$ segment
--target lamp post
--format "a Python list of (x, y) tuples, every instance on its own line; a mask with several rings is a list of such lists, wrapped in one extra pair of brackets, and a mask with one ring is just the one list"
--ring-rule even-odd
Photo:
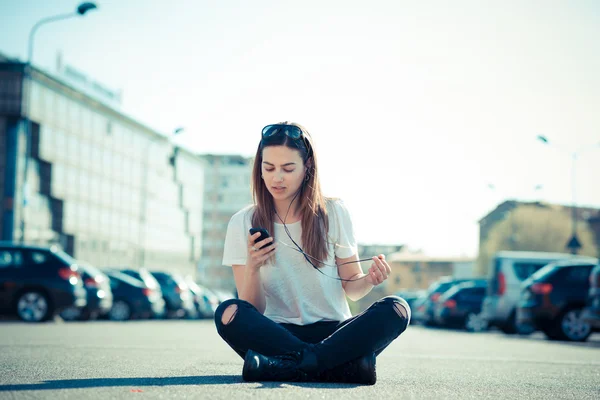
[(20, 214), (20, 236), (19, 240), (22, 244), (25, 239), (25, 211), (28, 199), (28, 184), (27, 180), (29, 164), (29, 160), (31, 151), (31, 142), (32, 128), (31, 117), (32, 69), (32, 65), (35, 33), (41, 26), (49, 23), (84, 15), (90, 11), (98, 8), (93, 2), (85, 2), (80, 4), (74, 12), (56, 15), (42, 19), (33, 26), (29, 34), (27, 57), (27, 63), (24, 75), (24, 81), (27, 86), (24, 89), (27, 107), (26, 124), (25, 149), (24, 170), (22, 189), (22, 206)]
[[(576, 254), (581, 247), (581, 245), (577, 237), (577, 220), (576, 197), (576, 165), (578, 157), (583, 151), (592, 149), (596, 147), (600, 147), (600, 142), (596, 144), (583, 146), (576, 150), (571, 152), (572, 163), (571, 164), (571, 192), (572, 210), (571, 214), (572, 220), (572, 229), (571, 236), (566, 246), (571, 252), (572, 254)], [(548, 145), (552, 144), (550, 140), (544, 135), (538, 135), (537, 138), (541, 143)]]
[[(140, 254), (138, 262), (138, 267), (140, 268), (144, 267), (145, 261), (145, 244), (147, 204), (148, 176), (149, 170), (148, 166), (149, 162), (149, 152), (150, 148), (157, 140), (163, 137), (155, 137), (147, 143), (143, 156), (144, 158), (143, 170), (141, 176), (141, 200), (139, 222), (138, 240), (140, 249)], [(172, 143), (172, 140), (175, 136), (184, 132), (185, 128), (181, 127), (177, 127), (168, 137), (167, 140), (169, 144)]]

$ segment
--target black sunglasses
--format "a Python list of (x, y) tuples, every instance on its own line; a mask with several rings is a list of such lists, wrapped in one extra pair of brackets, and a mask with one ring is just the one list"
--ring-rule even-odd
[(262, 137), (266, 138), (282, 133), (294, 140), (298, 139), (303, 137), (303, 133), (301, 129), (295, 125), (275, 124), (265, 126), (262, 130)]

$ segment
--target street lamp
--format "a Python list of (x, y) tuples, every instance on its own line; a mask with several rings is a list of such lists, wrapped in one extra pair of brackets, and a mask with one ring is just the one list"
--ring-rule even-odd
[(28, 188), (27, 177), (28, 173), (29, 161), (31, 150), (31, 136), (32, 132), (31, 113), (32, 62), (33, 58), (34, 40), (35, 34), (41, 26), (49, 23), (84, 15), (88, 12), (98, 8), (93, 2), (85, 2), (80, 4), (74, 12), (57, 15), (45, 18), (37, 22), (31, 29), (28, 40), (27, 63), (24, 75), (24, 81), (27, 86), (23, 90), (28, 94), (25, 96), (27, 106), (25, 146), (25, 154), (24, 171), (22, 189), (22, 207), (20, 215), (20, 242), (23, 243), (25, 238), (25, 209), (27, 205)]
[[(571, 152), (572, 163), (571, 170), (572, 211), (572, 234), (566, 246), (574, 254), (576, 255), (581, 245), (577, 237), (577, 221), (576, 198), (576, 162), (579, 155), (585, 150), (589, 150), (595, 147), (600, 147), (600, 142), (596, 144), (583, 146), (576, 150)], [(540, 142), (547, 145), (552, 145), (551, 141), (544, 135), (538, 135), (537, 138)]]
[[(140, 248), (140, 255), (138, 263), (138, 267), (140, 268), (144, 267), (145, 259), (145, 241), (146, 225), (147, 203), (148, 175), (149, 170), (148, 166), (149, 162), (149, 152), (151, 145), (155, 143), (158, 139), (162, 139), (164, 137), (160, 136), (154, 138), (148, 142), (145, 148), (143, 169), (141, 176), (142, 181), (141, 184), (141, 201), (139, 221), (138, 244)], [(184, 132), (185, 128), (181, 127), (177, 127), (168, 137), (167, 140), (169, 144), (172, 143), (172, 139), (176, 136)]]

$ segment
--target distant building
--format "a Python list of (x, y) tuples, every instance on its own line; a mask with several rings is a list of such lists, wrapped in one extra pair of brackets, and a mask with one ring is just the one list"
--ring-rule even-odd
[[(513, 200), (506, 200), (479, 220), (480, 235), (479, 236), (479, 253), (482, 254), (490, 233), (494, 226), (508, 217), (513, 210), (523, 206), (536, 207), (545, 209), (556, 210), (566, 213), (568, 215), (572, 215), (573, 211), (573, 207), (569, 205), (564, 205), (554, 204), (536, 201), (537, 202), (524, 202)], [(578, 221), (587, 223), (594, 235), (594, 239), (598, 254), (600, 254), (600, 209), (589, 207), (575, 207), (575, 215)], [(479, 265), (478, 269), (483, 272), (487, 271), (486, 265)], [(568, 237), (570, 232), (565, 232), (565, 245)], [(556, 249), (553, 251), (568, 251), (568, 249)]]
[[(40, 244), (57, 244), (74, 257), (99, 266), (147, 267), (193, 274), (200, 255), (202, 218), (203, 166), (199, 157), (183, 149), (174, 149), (165, 136), (120, 112), (89, 92), (85, 92), (52, 75), (22, 63), (0, 57), (0, 208), (0, 239)], [(27, 124), (28, 118), (32, 121), (31, 137), (27, 143)], [(28, 161), (27, 186), (24, 190), (26, 160)], [(24, 219), (24, 231), (19, 222)], [(28, 142), (31, 150), (27, 157)]]
[(432, 257), (417, 253), (399, 252), (390, 255), (387, 260), (392, 270), (392, 274), (388, 278), (386, 285), (386, 293), (392, 294), (400, 290), (425, 289), (432, 283), (442, 277), (447, 276), (451, 276), (457, 278), (470, 278), (474, 277), (474, 272), (475, 260), (470, 258), (440, 257)]
[(400, 252), (404, 247), (404, 245), (392, 245), (370, 244), (364, 244), (358, 243), (358, 253), (360, 259), (376, 256), (380, 254), (384, 254), (386, 256), (391, 255), (389, 254)]
[(251, 177), (252, 159), (243, 157), (239, 155), (220, 155), (204, 154), (200, 156), (204, 164), (203, 222), (202, 226), (202, 256), (198, 265), (198, 280), (206, 285), (235, 291), (235, 284), (231, 268), (222, 265), (225, 236), (230, 218), (238, 211), (252, 203), (250, 183)]
[[(567, 215), (571, 217), (575, 214), (577, 221), (591, 230), (593, 242), (588, 244), (587, 248), (580, 250), (581, 255), (585, 253), (589, 255), (595, 251), (600, 255), (600, 209), (591, 207), (578, 207), (574, 208), (569, 205), (554, 204), (541, 202), (524, 202), (513, 200), (508, 200), (501, 203), (493, 210), (479, 220), (479, 254), (476, 268), (479, 274), (486, 275), (489, 269), (492, 253), (488, 248), (488, 242), (492, 229), (500, 222), (510, 217), (513, 210), (523, 207), (533, 207), (547, 210), (562, 216)], [(565, 228), (564, 237), (564, 245), (553, 245), (552, 248), (547, 247), (546, 250), (556, 252), (570, 252), (567, 248), (567, 243), (572, 235), (571, 226)], [(540, 249), (522, 248), (519, 247), (519, 243), (518, 234), (514, 233), (513, 234), (507, 233), (509, 241), (513, 245), (507, 245), (500, 250), (538, 250)], [(595, 249), (589, 247), (594, 244)]]

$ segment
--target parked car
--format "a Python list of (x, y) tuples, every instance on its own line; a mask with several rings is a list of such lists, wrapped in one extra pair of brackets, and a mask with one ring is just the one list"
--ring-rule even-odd
[(425, 310), (426, 306), (425, 302), (426, 302), (428, 298), (427, 296), (427, 292), (423, 292), (425, 293), (420, 294), (418, 298), (413, 301), (411, 307), (411, 319), (410, 324), (423, 324), (425, 320)]
[(211, 288), (210, 290), (216, 295), (220, 303), (221, 303), (227, 300), (235, 298), (235, 297), (234, 293), (224, 289), (219, 289)]
[(189, 289), (184, 280), (179, 274), (161, 271), (150, 271), (150, 272), (160, 284), (165, 302), (166, 306), (166, 316), (172, 318), (194, 318), (197, 316), (192, 293)]
[(60, 315), (65, 320), (82, 320), (95, 319), (108, 313), (112, 309), (113, 297), (108, 276), (95, 267), (91, 265), (83, 263), (78, 264), (80, 269), (81, 275), (87, 294), (87, 304), (84, 308), (80, 308), (72, 306), (62, 311)]
[(486, 294), (487, 283), (484, 281), (468, 281), (453, 286), (440, 296), (435, 306), (435, 320), (438, 325), (452, 327), (463, 328), (471, 332), (479, 332), (487, 329), (487, 322), (482, 317), (481, 312), (483, 300)]
[(574, 341), (586, 341), (592, 331), (592, 327), (580, 317), (585, 306), (590, 285), (589, 277), (593, 267), (598, 264), (598, 259), (581, 259), (579, 260), (565, 260), (552, 263), (541, 269), (524, 282), (517, 312), (517, 323), (529, 327), (533, 330), (541, 330), (551, 339)]
[(502, 251), (495, 254), (492, 263), (489, 274), (487, 294), (483, 303), (483, 316), (490, 326), (497, 327), (506, 334), (523, 333), (528, 333), (525, 327), (518, 327), (516, 323), (516, 311), (521, 292), (521, 284), (534, 273), (549, 263), (559, 260), (573, 258), (572, 254), (558, 253), (510, 251)]
[(457, 284), (473, 280), (469, 279), (456, 279), (449, 277), (443, 277), (432, 283), (427, 290), (427, 295), (425, 301), (421, 305), (424, 309), (422, 322), (427, 325), (435, 325), (435, 321), (434, 312), (436, 304), (441, 295), (453, 286)]
[(108, 275), (110, 281), (110, 285), (113, 295), (113, 305), (108, 315), (109, 320), (122, 321), (138, 318), (151, 318), (164, 314), (165, 303), (159, 292), (146, 286), (143, 282), (128, 275), (117, 271), (107, 269), (102, 271)]
[(194, 301), (198, 314), (199, 318), (212, 318), (219, 304), (218, 298), (207, 288), (202, 286), (197, 283), (189, 276), (185, 280), (187, 285), (192, 292), (194, 297)]
[(591, 325), (595, 329), (600, 329), (600, 264), (593, 268), (589, 278), (590, 288), (588, 294), (587, 305), (584, 309), (582, 316), (583, 320)]
[(416, 300), (422, 297), (427, 292), (424, 290), (401, 290), (403, 291), (396, 292), (395, 295), (400, 297), (402, 298), (408, 303), (412, 310)]
[[(143, 282), (148, 288), (153, 290), (163, 297), (162, 289), (159, 283), (153, 275), (145, 268), (140, 268), (139, 270), (129, 269), (120, 269), (119, 271)], [(164, 318), (164, 313), (162, 314), (157, 314), (156, 317), (159, 318)]]
[(56, 246), (48, 247), (24, 245), (19, 244), (0, 242), (0, 313), (16, 314), (21, 320), (29, 322), (39, 322), (51, 319), (65, 309), (72, 306), (82, 309), (87, 303), (86, 292), (84, 288), (76, 261)]

